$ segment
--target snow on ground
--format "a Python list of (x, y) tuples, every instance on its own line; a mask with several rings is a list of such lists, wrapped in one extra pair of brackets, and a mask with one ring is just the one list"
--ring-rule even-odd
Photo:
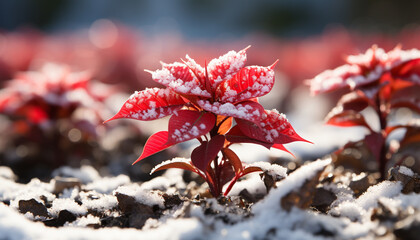
[[(86, 168), (66, 170), (72, 177), (76, 176), (88, 183), (82, 186), (83, 191), (76, 187), (68, 189), (58, 196), (52, 194), (54, 182), (44, 183), (34, 179), (27, 185), (15, 183), (6, 176), (0, 176), (0, 201), (10, 201), (10, 206), (0, 202), (0, 239), (61, 239), (66, 240), (75, 239), (257, 239), (265, 238), (270, 239), (326, 239), (330, 238), (319, 233), (326, 231), (338, 239), (374, 238), (379, 225), (377, 221), (372, 221), (370, 216), (379, 203), (386, 204), (392, 207), (406, 209), (413, 208), (420, 210), (420, 194), (413, 193), (405, 195), (401, 193), (402, 186), (401, 182), (384, 181), (371, 187), (363, 194), (357, 198), (337, 198), (337, 202), (328, 214), (293, 207), (288, 211), (281, 206), (281, 199), (293, 191), (299, 189), (306, 182), (332, 163), (330, 158), (305, 164), (279, 182), (263, 199), (252, 206), (250, 217), (243, 217), (227, 212), (226, 208), (213, 199), (206, 200), (212, 210), (230, 218), (231, 223), (225, 223), (221, 217), (206, 214), (206, 208), (202, 205), (189, 205), (188, 216), (182, 217), (183, 212), (188, 205), (185, 203), (168, 211), (166, 215), (156, 219), (148, 219), (143, 229), (109, 227), (97, 229), (86, 227), (90, 224), (100, 224), (100, 217), (87, 214), (88, 211), (94, 210), (106, 212), (118, 205), (115, 194), (119, 193), (134, 197), (137, 202), (147, 205), (157, 205), (162, 209), (165, 202), (157, 192), (149, 191), (154, 186), (167, 187), (176, 184), (175, 181), (182, 181), (180, 170), (170, 171), (144, 186), (120, 180), (122, 176), (117, 176), (114, 183)], [(52, 203), (47, 212), (52, 216), (57, 216), (61, 210), (65, 209), (80, 217), (75, 221), (58, 228), (48, 227), (40, 222), (33, 222), (34, 218), (30, 213), (24, 214), (19, 213), (19, 200), (27, 200), (33, 198), (41, 203), (47, 197)], [(236, 193), (245, 187), (251, 192), (266, 190), (258, 174), (250, 174), (248, 178), (239, 182), (232, 191)], [(106, 190), (84, 188), (99, 183), (104, 184)], [(401, 172), (411, 174), (405, 168)], [(113, 194), (109, 191), (113, 187)], [(75, 201), (78, 197), (79, 203)]]

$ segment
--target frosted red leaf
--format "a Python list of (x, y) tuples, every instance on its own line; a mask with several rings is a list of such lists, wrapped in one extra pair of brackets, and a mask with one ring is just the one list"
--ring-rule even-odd
[(149, 138), (146, 142), (141, 155), (133, 164), (134, 164), (142, 160), (147, 157), (152, 155), (165, 149), (175, 144), (168, 144), (166, 143), (168, 138), (168, 132), (166, 131), (161, 131), (156, 133), (149, 137)]
[(216, 91), (216, 96), (220, 101), (225, 102), (229, 102), (233, 103), (245, 100), (252, 98), (260, 97), (270, 92), (274, 84), (274, 72), (272, 67), (251, 66), (243, 68), (238, 72), (231, 78), (225, 81), (220, 84)]
[(262, 118), (260, 122), (256, 124), (246, 121), (238, 119), (237, 122), (239, 127), (244, 134), (251, 138), (264, 142), (276, 144), (283, 144), (292, 142), (296, 141), (300, 141), (309, 142), (298, 135), (293, 128), (289, 122), (284, 114), (280, 114), (275, 110), (265, 110), (265, 113)]
[(314, 78), (310, 80), (310, 85), (311, 93), (315, 95), (321, 92), (326, 92), (346, 87), (350, 87), (352, 89), (358, 88), (376, 82), (380, 83), (381, 77), (388, 73), (392, 73), (393, 77), (398, 78), (418, 84), (420, 84), (420, 51), (416, 49), (403, 51), (399, 46), (389, 52), (385, 52), (383, 49), (373, 46), (363, 54), (348, 56), (346, 60), (347, 64), (343, 65), (332, 70), (327, 70), (321, 73)]
[(250, 45), (248, 47), (238, 52), (234, 51), (230, 51), (224, 55), (216, 59), (211, 60), (207, 66), (208, 75), (213, 88), (214, 89), (223, 81), (232, 78), (238, 71), (244, 67), (247, 59), (246, 52)]
[(185, 102), (183, 98), (169, 89), (152, 88), (148, 88), (142, 91), (137, 91), (129, 97), (129, 98), (123, 105), (117, 114), (108, 121), (120, 118), (127, 118), (141, 120), (153, 120), (161, 118), (172, 114), (184, 106)]
[(258, 122), (264, 112), (264, 108), (258, 103), (251, 101), (244, 101), (236, 104), (228, 103), (213, 102), (213, 103), (208, 100), (200, 100), (196, 102), (200, 107), (207, 111), (220, 115), (238, 118), (242, 119), (246, 119), (253, 122)]
[(180, 110), (174, 115), (170, 118), (168, 130), (169, 134), (167, 142), (173, 144), (182, 142), (197, 138), (203, 135), (208, 133), (214, 126), (216, 121), (216, 117), (212, 113), (187, 110)]
[(211, 95), (204, 87), (193, 71), (184, 63), (174, 62), (176, 63), (168, 64), (162, 63), (162, 69), (151, 72), (153, 80), (171, 89), (177, 93), (181, 94), (198, 96), (203, 97), (211, 97)]

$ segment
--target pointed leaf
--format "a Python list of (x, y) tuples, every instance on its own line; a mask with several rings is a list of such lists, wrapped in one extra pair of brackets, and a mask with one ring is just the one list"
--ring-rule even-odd
[(170, 147), (171, 146), (175, 144), (168, 144), (166, 143), (168, 138), (168, 132), (166, 131), (161, 131), (156, 133), (149, 137), (149, 138), (146, 142), (141, 155), (133, 164), (133, 165), (138, 162), (145, 158), (163, 150)]
[(246, 51), (250, 46), (238, 52), (231, 51), (220, 57), (216, 59), (211, 60), (207, 67), (209, 78), (213, 88), (215, 89), (219, 83), (220, 83), (224, 80), (229, 79), (237, 72), (244, 67), (247, 59), (246, 55)]
[(195, 111), (191, 110), (180, 110), (177, 114), (172, 116), (169, 121), (169, 131), (168, 143), (173, 144), (182, 142), (197, 138), (207, 133), (215, 126), (216, 118), (213, 113)]
[(326, 124), (343, 127), (356, 126), (361, 126), (365, 127), (372, 132), (373, 131), (367, 123), (363, 115), (359, 113), (352, 110), (348, 110), (344, 111), (343, 112), (341, 108), (335, 108), (327, 115), (326, 120)]
[(223, 147), (222, 152), (225, 157), (230, 163), (233, 167), (235, 171), (235, 173), (239, 174), (243, 169), (242, 163), (238, 156), (237, 156), (235, 152), (228, 148), (224, 148)]
[(269, 149), (272, 147), (273, 143), (268, 143), (264, 141), (260, 141), (256, 139), (245, 135), (241, 130), (237, 124), (236, 126), (231, 129), (226, 135), (226, 138), (229, 142), (234, 143), (251, 143), (261, 145)]
[(203, 141), (201, 145), (194, 149), (191, 154), (191, 158), (193, 165), (204, 172), (206, 172), (206, 170), (209, 164), (217, 155), (223, 147), (225, 139), (226, 138), (222, 135), (216, 135), (209, 141)]
[(229, 102), (234, 103), (238, 102), (252, 98), (264, 96), (266, 94), (270, 92), (274, 84), (274, 72), (271, 67), (249, 66), (242, 69), (238, 72), (231, 78), (224, 81), (220, 84), (216, 90), (216, 98), (223, 102)]
[(174, 158), (174, 159), (166, 161), (163, 162), (157, 165), (152, 169), (150, 174), (154, 174), (153, 173), (158, 171), (167, 169), (172, 168), (176, 168), (183, 169), (188, 171), (197, 172), (197, 169), (193, 166), (192, 166), (191, 162), (185, 159), (179, 158)]
[(151, 72), (153, 80), (165, 86), (170, 88), (177, 93), (182, 94), (198, 96), (205, 97), (211, 97), (210, 93), (206, 91), (204, 87), (199, 80), (186, 64), (177, 62), (169, 64), (162, 63), (162, 69)]
[(284, 114), (280, 114), (275, 110), (266, 110), (263, 116), (261, 121), (257, 124), (250, 123), (249, 121), (245, 121), (241, 119), (236, 120), (237, 124), (243, 133), (247, 136), (262, 142), (283, 144), (298, 141), (310, 142), (304, 139), (297, 134), (289, 122), (286, 118)]
[(185, 102), (182, 97), (169, 89), (152, 88), (148, 88), (140, 92), (136, 92), (129, 97), (129, 98), (124, 104), (116, 115), (110, 119), (105, 122), (121, 118), (126, 118), (149, 121), (147, 120), (153, 120), (167, 116), (172, 114), (184, 106)]
[(274, 148), (284, 151), (288, 153), (294, 157), (295, 157), (295, 155), (287, 149), (285, 148), (283, 144), (273, 144), (272, 148)]
[(212, 112), (218, 115), (233, 117), (237, 118), (244, 119), (254, 122), (259, 122), (261, 117), (264, 113), (264, 109), (259, 103), (252, 101), (244, 101), (237, 104), (216, 102), (212, 103), (207, 100), (200, 100), (196, 102), (200, 107), (207, 111)]

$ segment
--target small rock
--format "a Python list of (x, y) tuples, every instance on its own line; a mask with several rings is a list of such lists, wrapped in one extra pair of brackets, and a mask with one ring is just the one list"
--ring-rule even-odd
[(145, 222), (150, 218), (158, 218), (160, 215), (160, 209), (156, 206), (149, 206), (142, 203), (137, 202), (134, 197), (126, 195), (121, 193), (117, 193), (116, 195), (118, 202), (118, 206), (120, 210), (121, 210), (123, 214), (128, 216), (128, 222), (129, 220), (128, 226), (140, 229), (144, 226)]
[(389, 172), (390, 175), (389, 180), (394, 181), (400, 181), (401, 182), (403, 186), (402, 193), (406, 194), (414, 192), (416, 193), (420, 193), (420, 178), (418, 174), (413, 173), (412, 175), (408, 174), (409, 175), (405, 174), (405, 171), (400, 171), (400, 166), (397, 166), (390, 169)]
[(31, 200), (20, 200), (18, 204), (19, 204), (19, 211), (24, 214), (27, 212), (29, 212), (36, 216), (48, 217), (48, 211), (46, 207), (41, 203), (39, 202), (34, 199), (29, 199)]
[(352, 177), (350, 184), (349, 182), (349, 187), (352, 189), (355, 194), (356, 197), (360, 196), (363, 193), (370, 187), (368, 175), (364, 173), (362, 173), (360, 174)]
[(337, 196), (332, 192), (321, 187), (320, 188), (316, 188), (314, 198), (313, 196), (312, 205), (310, 205), (321, 212), (326, 213), (328, 210), (332, 202), (334, 202), (337, 198)]
[(66, 222), (72, 222), (76, 220), (77, 218), (77, 216), (69, 211), (67, 210), (61, 210), (57, 218), (44, 221), (44, 223), (46, 226), (55, 227), (59, 227), (63, 226)]
[(63, 192), (64, 189), (78, 187), (80, 188), (81, 187), (81, 183), (79, 179), (70, 177), (60, 177), (58, 176), (53, 179), (55, 180), (53, 193), (56, 194)]
[(290, 210), (293, 206), (297, 207), (301, 209), (307, 209), (312, 203), (315, 193), (316, 186), (319, 182), (320, 177), (324, 170), (325, 169), (322, 169), (315, 174), (315, 176), (310, 179), (307, 179), (303, 185), (298, 189), (296, 189), (290, 192), (285, 196), (281, 199), (281, 205), (285, 210), (290, 211)]
[(164, 200), (164, 204), (166, 208), (172, 208), (172, 207), (180, 205), (183, 202), (179, 196), (180, 195), (171, 195), (164, 193), (162, 196)]

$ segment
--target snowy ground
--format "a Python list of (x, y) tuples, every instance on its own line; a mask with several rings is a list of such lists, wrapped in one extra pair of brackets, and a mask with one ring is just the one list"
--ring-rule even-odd
[(404, 167), (393, 169), (391, 180), (372, 184), (368, 174), (355, 175), (333, 168), (330, 158), (303, 165), (287, 176), (283, 176), (286, 169), (278, 166), (277, 170), (267, 174), (271, 175), (279, 174), (281, 180), (275, 182), (268, 194), (259, 174), (253, 174), (236, 185), (229, 198), (217, 200), (196, 196), (203, 193), (203, 188), (191, 182), (184, 182), (182, 170), (168, 170), (164, 175), (142, 184), (132, 183), (127, 176), (101, 177), (96, 170), (87, 166), (77, 169), (63, 167), (54, 172), (54, 178), (49, 182), (41, 182), (35, 178), (29, 184), (20, 184), (15, 182), (13, 173), (6, 167), (0, 167), (0, 239), (179, 239), (360, 239), (393, 239), (397, 237), (405, 239), (413, 239), (419, 231), (420, 217), (420, 182), (418, 176), (409, 169)]

